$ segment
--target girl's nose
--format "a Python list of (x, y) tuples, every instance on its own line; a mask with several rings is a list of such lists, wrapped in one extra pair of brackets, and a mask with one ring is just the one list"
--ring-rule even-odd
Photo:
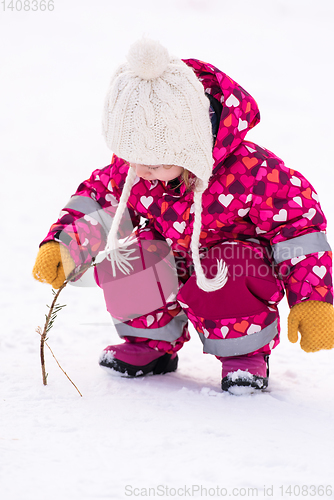
[(144, 167), (140, 165), (136, 165), (136, 172), (137, 176), (138, 176), (145, 179), (149, 178), (150, 174), (150, 173), (147, 168)]

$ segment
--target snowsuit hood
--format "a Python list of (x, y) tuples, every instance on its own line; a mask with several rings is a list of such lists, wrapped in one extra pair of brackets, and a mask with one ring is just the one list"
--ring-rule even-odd
[(213, 151), (214, 165), (213, 172), (217, 171), (227, 157), (241, 144), (249, 130), (259, 123), (260, 119), (260, 113), (256, 102), (253, 97), (236, 82), (219, 69), (212, 65), (196, 59), (187, 59), (183, 62), (192, 67), (197, 77), (204, 87), (206, 93), (218, 101), (222, 107), (218, 131)]

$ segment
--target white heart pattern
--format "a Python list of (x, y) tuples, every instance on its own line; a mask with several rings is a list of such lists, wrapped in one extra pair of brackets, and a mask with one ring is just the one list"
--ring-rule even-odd
[(246, 209), (239, 209), (238, 211), (238, 215), (241, 217), (243, 217), (248, 214), (248, 213), (250, 209), (248, 208)]
[(223, 338), (225, 338), (229, 331), (229, 328), (227, 326), (223, 326), (222, 328), (221, 326), (221, 331)]
[(238, 129), (240, 132), (246, 129), (247, 129), (248, 125), (248, 122), (245, 120), (239, 119)]
[(147, 209), (153, 202), (154, 200), (152, 196), (147, 196), (149, 197), (143, 196), (141, 196), (140, 201), (143, 206)]
[(163, 313), (161, 312), (157, 314), (156, 319), (158, 322), (160, 320), (163, 315)]
[(291, 260), (291, 264), (294, 265), (295, 265), (306, 258), (306, 256), (304, 255), (301, 256), (292, 258)]
[(173, 226), (176, 230), (177, 231), (181, 234), (184, 232), (186, 226), (186, 222), (184, 221), (181, 223), (180, 223), (177, 221), (173, 223)]
[(239, 106), (240, 102), (232, 93), (228, 98), (225, 103), (227, 107), (235, 107)]
[(295, 198), (294, 196), (293, 201), (300, 206), (304, 206), (303, 205), (301, 198), (298, 196), (296, 197)]
[(251, 335), (251, 334), (259, 332), (261, 330), (261, 326), (259, 325), (253, 324), (248, 328), (247, 333), (247, 335)]
[(278, 214), (274, 215), (273, 219), (276, 221), (286, 221), (287, 219), (287, 213), (286, 209), (281, 209)]
[(317, 211), (313, 208), (310, 208), (308, 212), (303, 214), (303, 217), (308, 218), (310, 220), (315, 216), (316, 212)]
[(246, 149), (250, 152), (252, 153), (256, 152), (256, 149), (249, 147), (251, 146), (246, 146), (245, 144)]
[(110, 202), (111, 206), (116, 207), (114, 206), (118, 206), (118, 201), (115, 196), (111, 195), (113, 194), (108, 193), (105, 197), (106, 200)]
[(204, 328), (203, 327), (203, 331), (205, 338), (208, 338), (210, 334), (209, 331)]
[(98, 221), (89, 215), (84, 215), (83, 219), (90, 223), (90, 224), (94, 225), (94, 226), (98, 224)]
[(179, 303), (182, 308), (185, 309), (189, 307), (188, 305), (184, 303), (179, 300), (178, 301)]
[(232, 194), (224, 195), (226, 194), (220, 194), (218, 198), (219, 202), (227, 208), (233, 199), (234, 198)]
[(292, 176), (290, 180), (291, 183), (296, 186), (301, 186), (301, 180), (298, 178), (294, 176)]
[(325, 275), (327, 271), (326, 267), (324, 266), (314, 266), (312, 269), (314, 273), (315, 274), (320, 278), (322, 279)]
[(153, 324), (155, 318), (151, 315), (148, 315), (146, 319), (147, 325), (148, 328), (151, 324)]

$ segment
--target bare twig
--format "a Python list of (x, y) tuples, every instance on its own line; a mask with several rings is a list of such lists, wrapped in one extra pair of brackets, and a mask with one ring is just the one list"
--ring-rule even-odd
[(40, 326), (38, 332), (41, 335), (40, 350), (41, 365), (42, 369), (43, 384), (47, 386), (47, 376), (45, 368), (44, 345), (46, 338), (48, 332), (52, 326), (54, 318), (53, 314), (56, 302), (62, 289), (67, 285), (67, 280), (63, 284), (54, 295), (54, 298), (50, 307), (48, 315), (46, 315), (46, 319), (43, 331), (44, 332), (40, 333)]
[(45, 367), (44, 345), (47, 345), (58, 365), (63, 372), (77, 390), (82, 397), (81, 393), (73, 382), (62, 368), (46, 341), (48, 332), (52, 327), (57, 314), (65, 305), (56, 305), (60, 292), (64, 289), (68, 282), (74, 280), (78, 275), (83, 273), (90, 267), (95, 265), (94, 260), (92, 262), (81, 266), (80, 270), (76, 272), (73, 270), (69, 275), (60, 288), (55, 293), (55, 290), (52, 290), (54, 297), (51, 306), (49, 308), (49, 313), (45, 315), (46, 319), (43, 330), (39, 326), (35, 331), (41, 336), (40, 349), (40, 355), (42, 372), (43, 382), (44, 385), (47, 385), (47, 375)]
[[(68, 379), (76, 389), (82, 398), (82, 395), (79, 389), (78, 388), (64, 370), (61, 366), (53, 352), (51, 348), (48, 344), (44, 338), (43, 345), (43, 351), (44, 349), (44, 344), (47, 346), (50, 351), (52, 355), (59, 367)], [(45, 374), (45, 365), (46, 364), (42, 365), (43, 377), (43, 383), (47, 378), (47, 374)], [(40, 327), (39, 326), (36, 330), (36, 332), (40, 334), (40, 335), (42, 338), (42, 332)], [(43, 353), (43, 358), (44, 356), (44, 351)], [(41, 339), (41, 343), (42, 343), (42, 339)], [(43, 385), (47, 385), (46, 383)], [(44, 370), (43, 368), (44, 365)]]

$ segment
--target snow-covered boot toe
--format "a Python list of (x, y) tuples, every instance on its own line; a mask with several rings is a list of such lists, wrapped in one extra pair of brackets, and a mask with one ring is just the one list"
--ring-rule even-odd
[(129, 377), (137, 377), (149, 374), (163, 374), (176, 371), (178, 363), (178, 357), (176, 353), (170, 354), (154, 350), (145, 343), (134, 343), (124, 342), (126, 343), (106, 347), (102, 353), (99, 362), (100, 366), (105, 367)]
[(242, 356), (226, 358), (219, 358), (222, 362), (223, 366), (222, 375), (222, 381), (221, 386), (223, 391), (228, 391), (234, 394), (241, 394), (247, 392), (252, 392), (255, 390), (262, 390), (268, 388), (269, 372), (269, 356), (260, 353), (250, 356)]

